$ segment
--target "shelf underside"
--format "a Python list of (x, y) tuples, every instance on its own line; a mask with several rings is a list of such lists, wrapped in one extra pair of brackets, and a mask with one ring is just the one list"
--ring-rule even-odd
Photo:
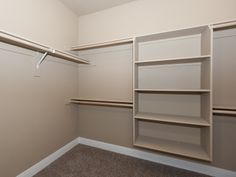
[(204, 148), (199, 145), (191, 144), (180, 142), (155, 138), (148, 137), (144, 136), (138, 136), (135, 141), (134, 144), (136, 146), (149, 149), (156, 150), (163, 152), (165, 152), (178, 155), (194, 158), (203, 160), (208, 161), (210, 161), (210, 158), (206, 151), (205, 152)]
[(197, 126), (210, 126), (209, 122), (208, 122), (202, 118), (189, 116), (185, 116), (169, 115), (162, 114), (148, 113), (136, 113), (136, 115), (134, 117), (137, 119), (153, 121), (162, 122), (177, 124), (181, 124)]

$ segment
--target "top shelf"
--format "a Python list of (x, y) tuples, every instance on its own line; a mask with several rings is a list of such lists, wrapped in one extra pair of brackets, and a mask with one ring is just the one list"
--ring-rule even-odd
[(196, 27), (185, 29), (181, 29), (173, 31), (170, 31), (154, 34), (142, 36), (136, 38), (137, 42), (144, 42), (156, 40), (159, 40), (171, 38), (176, 38), (186, 36), (190, 36), (204, 33), (208, 28), (209, 30), (209, 26), (199, 26), (201, 27)]
[(78, 51), (92, 49), (106, 47), (118, 45), (133, 43), (134, 39), (133, 41), (133, 38), (126, 38), (128, 39), (123, 39), (119, 40), (111, 41), (99, 43), (86, 45), (76, 46), (71, 48), (72, 51)]
[(30, 50), (37, 51), (42, 53), (47, 52), (48, 54), (49, 55), (60, 58), (77, 63), (82, 64), (88, 64), (89, 62), (83, 59), (82, 59), (75, 55), (62, 51), (55, 49), (49, 47), (32, 41), (15, 35), (4, 31), (0, 31), (0, 41), (3, 42), (20, 47), (22, 47)]

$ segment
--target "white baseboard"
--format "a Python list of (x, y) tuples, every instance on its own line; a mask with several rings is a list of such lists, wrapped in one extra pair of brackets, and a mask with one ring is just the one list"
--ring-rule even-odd
[(67, 144), (55, 152), (45, 158), (36, 164), (31, 167), (20, 174), (15, 177), (31, 177), (35, 175), (37, 173), (42, 170), (50, 164), (56, 160), (70, 150), (78, 144), (78, 138), (76, 138), (76, 139)]
[(77, 145), (80, 144), (86, 145), (114, 152), (141, 159), (151, 161), (157, 163), (163, 164), (179, 168), (204, 174), (216, 177), (236, 177), (236, 172), (215, 167), (198, 163), (191, 162), (161, 155), (157, 155), (157, 154), (134, 149), (116, 145), (93, 140), (80, 137), (79, 137), (69, 143), (50, 155), (31, 167), (15, 177), (31, 177), (35, 175), (37, 173), (42, 170), (57, 159), (63, 155)]
[(90, 146), (122, 154), (133, 157), (150, 161), (167, 165), (179, 168), (204, 174), (216, 177), (236, 177), (236, 172), (219, 168), (214, 167), (209, 165), (206, 165), (198, 163), (191, 162), (174, 158), (163, 156), (164, 155), (159, 155), (152, 153), (125, 147), (107, 143), (102, 142), (79, 137), (78, 140), (78, 144), (81, 144)]

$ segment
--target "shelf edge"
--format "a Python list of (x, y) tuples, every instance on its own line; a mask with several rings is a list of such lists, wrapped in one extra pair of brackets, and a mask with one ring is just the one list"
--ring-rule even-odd
[(105, 47), (119, 45), (131, 43), (133, 43), (134, 39), (133, 41), (133, 38), (128, 38), (126, 39), (117, 40), (98, 43), (85, 45), (77, 46), (71, 48), (71, 51), (78, 51), (92, 49)]

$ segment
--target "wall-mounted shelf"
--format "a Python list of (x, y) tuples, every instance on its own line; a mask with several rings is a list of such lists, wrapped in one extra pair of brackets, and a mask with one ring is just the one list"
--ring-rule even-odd
[(208, 89), (135, 89), (136, 92), (157, 92), (172, 93), (207, 93), (211, 91)]
[(47, 55), (49, 55), (60, 58), (70, 61), (83, 64), (88, 64), (89, 62), (83, 59), (82, 59), (75, 55), (65, 52), (55, 49), (49, 47), (32, 41), (4, 31), (0, 31), (0, 41), (6, 43), (20, 47), (35, 51), (42, 53), (47, 53)]
[(190, 157), (202, 160), (209, 161), (210, 158), (204, 148), (199, 145), (184, 143), (177, 142), (172, 140), (173, 141), (157, 138), (155, 138), (143, 136), (138, 136), (135, 143), (134, 144), (135, 146), (149, 149), (162, 151), (163, 152), (170, 153), (174, 153), (174, 154), (183, 156)]
[(168, 115), (161, 114), (149, 113), (137, 112), (135, 116), (134, 115), (135, 119), (146, 120), (152, 121), (163, 122), (177, 124), (195, 125), (198, 126), (210, 126), (209, 122), (208, 122), (203, 118), (190, 116), (186, 116)]
[(111, 41), (100, 43), (93, 44), (87, 45), (76, 46), (71, 48), (72, 51), (78, 51), (92, 49), (106, 47), (118, 45), (133, 43), (133, 38), (126, 38), (128, 39), (117, 40)]
[(135, 60), (135, 64), (142, 65), (151, 65), (156, 64), (160, 65), (167, 64), (175, 64), (188, 63), (192, 63), (201, 62), (206, 59), (210, 58), (210, 55), (203, 55), (201, 56), (184, 57), (174, 58), (161, 59), (153, 60), (136, 61)]
[(104, 100), (95, 100), (79, 99), (71, 99), (71, 103), (79, 104), (90, 105), (105, 106), (120, 107), (134, 108), (133, 107), (133, 103), (128, 101), (120, 101)]

